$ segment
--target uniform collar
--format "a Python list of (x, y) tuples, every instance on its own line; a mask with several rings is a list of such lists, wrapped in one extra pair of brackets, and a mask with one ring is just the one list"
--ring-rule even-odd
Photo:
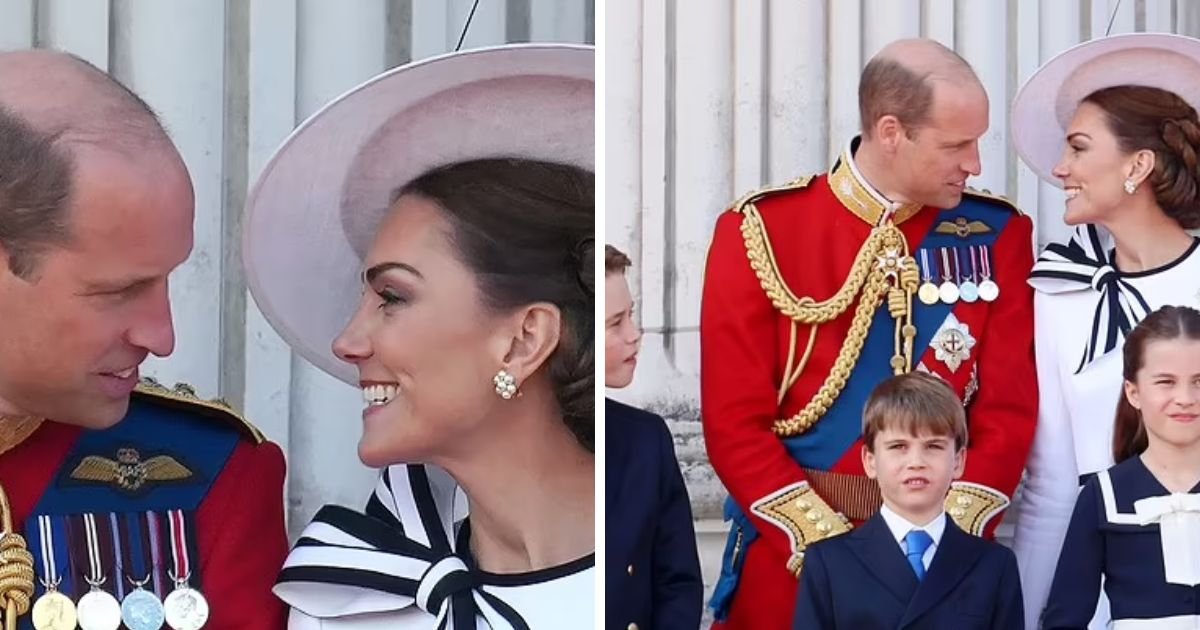
[(883, 223), (886, 217), (891, 216), (894, 224), (898, 225), (917, 214), (922, 208), (922, 204), (892, 202), (867, 181), (854, 163), (854, 155), (861, 142), (861, 137), (857, 136), (850, 140), (830, 170), (828, 181), (833, 193), (848, 210), (872, 226), (877, 226)]

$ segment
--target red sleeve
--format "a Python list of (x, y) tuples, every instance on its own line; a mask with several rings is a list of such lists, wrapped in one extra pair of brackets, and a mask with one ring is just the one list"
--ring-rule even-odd
[(778, 364), (777, 315), (748, 262), (740, 227), (741, 215), (726, 211), (718, 221), (708, 258), (702, 298), (700, 330), (701, 360), (701, 414), (706, 445), (711, 464), (736, 503), (752, 521), (761, 536), (778, 554), (792, 555), (791, 540), (778, 524), (762, 519), (749, 508), (759, 499), (805, 479), (803, 472), (771, 429), (777, 415)]
[(210, 606), (210, 617), (206, 627), (251, 630), (281, 630), (286, 627), (287, 607), (271, 591), (286, 556), (288, 547), (284, 518), (283, 488), (285, 473), (284, 457), (279, 447), (270, 441), (256, 445), (244, 441), (237, 446), (197, 513), (198, 542), (203, 580), (203, 591)]
[[(1010, 500), (1019, 482), (1031, 446), (1036, 424), (1038, 398), (1033, 346), (1033, 292), (1027, 281), (1033, 264), (1031, 219), (1023, 215), (1013, 218), (997, 241), (994, 250), (994, 279), (1000, 288), (1000, 296), (993, 306), (979, 352), (978, 391), (968, 411), (970, 437), (964, 480), (985, 485), (1004, 493)], [(985, 532), (989, 538), (1000, 519), (993, 519)]]

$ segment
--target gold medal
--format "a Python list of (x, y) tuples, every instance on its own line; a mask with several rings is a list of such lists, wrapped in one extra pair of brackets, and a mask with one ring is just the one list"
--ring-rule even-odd
[(933, 275), (929, 265), (928, 250), (921, 249), (922, 283), (918, 290), (918, 298), (923, 304), (930, 305), (936, 304), (939, 300), (939, 293), (938, 288), (932, 281)]
[(77, 622), (76, 608), (70, 598), (55, 589), (54, 585), (48, 585), (45, 592), (34, 604), (31, 615), (33, 625), (36, 630), (75, 630)]
[(57, 590), (62, 578), (57, 572), (57, 560), (53, 524), (49, 515), (38, 515), (38, 519), (42, 574), (41, 582), (45, 591), (35, 602), (31, 611), (31, 620), (35, 630), (75, 630), (78, 618), (75, 604), (69, 597)]

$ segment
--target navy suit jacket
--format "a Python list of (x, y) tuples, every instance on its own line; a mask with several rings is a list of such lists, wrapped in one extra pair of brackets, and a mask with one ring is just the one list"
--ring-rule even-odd
[(882, 517), (877, 515), (850, 532), (812, 545), (806, 551), (793, 626), (794, 630), (866, 630), (973, 629), (1020, 630), (1024, 624), (1022, 597), (1015, 555), (1006, 547), (966, 534), (947, 517), (946, 527), (924, 580), (920, 582)]
[(641, 630), (694, 630), (699, 628), (703, 606), (703, 589), (689, 498), (675, 456), (672, 437), (661, 417), (606, 398), (605, 406), (606, 458), (605, 600), (607, 627), (622, 630), (635, 626)]

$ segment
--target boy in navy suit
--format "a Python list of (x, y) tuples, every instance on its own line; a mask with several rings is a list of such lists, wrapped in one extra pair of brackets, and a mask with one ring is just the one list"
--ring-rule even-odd
[[(605, 581), (606, 627), (610, 630), (696, 630), (701, 623), (703, 588), (689, 498), (674, 452), (673, 439), (662, 417), (606, 398), (606, 528)], [(624, 273), (631, 260), (613, 246), (606, 246), (606, 322), (605, 387), (622, 388), (632, 380), (641, 335), (633, 319), (633, 303)]]
[[(867, 475), (878, 482), (883, 504), (879, 512), (857, 529), (810, 546), (805, 555), (793, 628), (799, 630), (941, 629), (945, 628), (1010, 630), (1023, 628), (1023, 606), (1016, 560), (1009, 548), (963, 533), (945, 513), (945, 501), (951, 482), (963, 473), (967, 430), (964, 408), (954, 392), (938, 378), (920, 371), (891, 378), (874, 389), (865, 406), (862, 459)], [(953, 509), (970, 509), (968, 504)]]

